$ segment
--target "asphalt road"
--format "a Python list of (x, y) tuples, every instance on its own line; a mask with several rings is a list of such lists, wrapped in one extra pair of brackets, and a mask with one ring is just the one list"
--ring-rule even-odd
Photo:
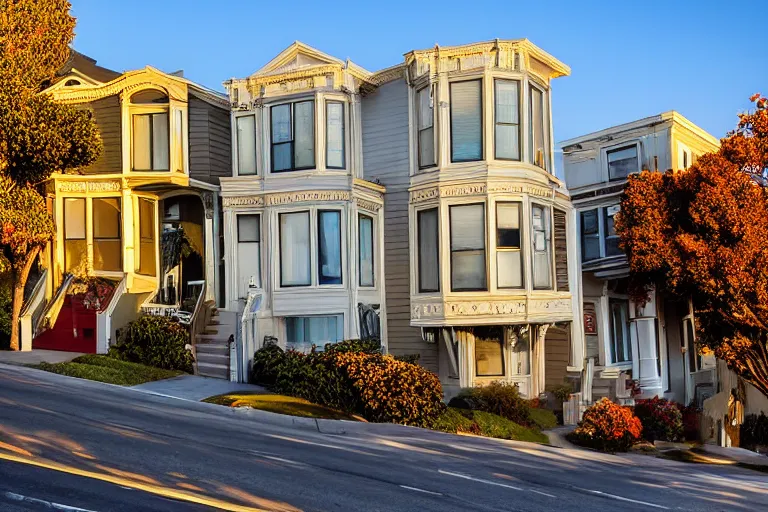
[(452, 435), (394, 426), (375, 426), (365, 434), (328, 435), (309, 430), (268, 425), (211, 404), (187, 402), (23, 368), (0, 365), (0, 510), (120, 511), (225, 510), (482, 511), (749, 510), (768, 510), (768, 475), (735, 467), (691, 465), (639, 455), (606, 455), (588, 451), (560, 449), (530, 444)]

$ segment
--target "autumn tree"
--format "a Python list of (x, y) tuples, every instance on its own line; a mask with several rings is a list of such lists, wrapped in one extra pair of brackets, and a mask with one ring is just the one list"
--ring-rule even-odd
[(686, 171), (661, 173), (645, 171), (630, 178), (621, 202), (621, 212), (616, 221), (616, 228), (629, 261), (631, 293), (639, 300), (644, 299), (652, 286), (679, 299), (692, 302), (696, 314), (698, 346), (710, 349), (741, 377), (768, 396), (768, 99), (755, 94), (751, 99), (755, 103), (756, 109), (740, 115), (737, 127), (722, 140), (718, 152), (703, 156)]
[(70, 14), (70, 3), (66, 0), (0, 0), (0, 272), (9, 278), (12, 288), (11, 349), (19, 349), (19, 316), (23, 303), (24, 286), (40, 252), (50, 240), (54, 230), (52, 218), (39, 191), (40, 186), (52, 173), (73, 171), (94, 161), (102, 149), (97, 129), (89, 113), (55, 102), (47, 95), (41, 93), (67, 61), (74, 32), (75, 20)]

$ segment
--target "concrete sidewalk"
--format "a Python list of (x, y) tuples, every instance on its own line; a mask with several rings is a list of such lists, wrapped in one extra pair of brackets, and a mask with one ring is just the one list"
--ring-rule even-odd
[(153, 394), (194, 401), (199, 401), (212, 396), (237, 392), (266, 393), (266, 389), (255, 385), (231, 382), (226, 380), (192, 375), (183, 375), (178, 377), (146, 383), (131, 387), (130, 389)]
[(52, 363), (68, 362), (75, 358), (84, 354), (76, 352), (69, 352), (49, 350), (36, 349), (29, 351), (0, 351), (0, 363), (23, 366), (28, 365), (36, 365), (44, 362), (48, 363)]

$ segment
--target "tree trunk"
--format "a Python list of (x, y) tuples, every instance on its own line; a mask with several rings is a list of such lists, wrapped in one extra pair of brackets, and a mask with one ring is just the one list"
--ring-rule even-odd
[(12, 331), (10, 341), (10, 349), (15, 351), (20, 349), (20, 327), (19, 323), (20, 315), (24, 300), (24, 290), (31, 269), (40, 250), (40, 247), (35, 247), (27, 256), (21, 269), (13, 271)]

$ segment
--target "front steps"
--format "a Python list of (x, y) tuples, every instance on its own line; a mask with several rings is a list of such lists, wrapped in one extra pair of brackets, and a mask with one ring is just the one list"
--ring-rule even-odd
[(196, 336), (194, 342), (195, 347), (197, 375), (228, 380), (230, 376), (230, 348), (229, 341), (234, 332), (234, 326), (225, 322), (219, 311), (214, 308), (209, 321), (202, 334)]

